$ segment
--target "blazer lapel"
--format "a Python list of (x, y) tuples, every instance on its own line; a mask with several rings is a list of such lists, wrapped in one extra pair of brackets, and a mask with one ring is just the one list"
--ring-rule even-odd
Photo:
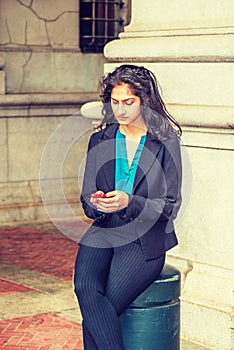
[(117, 122), (116, 124), (109, 126), (103, 135), (102, 139), (99, 140), (99, 148), (98, 146), (99, 155), (101, 162), (100, 166), (101, 166), (105, 178), (107, 182), (110, 189), (110, 190), (114, 190), (115, 184), (115, 156), (116, 152), (115, 147), (115, 137), (118, 126)]
[(148, 132), (145, 145), (142, 151), (142, 153), (139, 161), (138, 168), (135, 179), (133, 191), (134, 192), (140, 182), (147, 174), (156, 160), (157, 158), (158, 153), (162, 145), (160, 141), (151, 138), (151, 137)]

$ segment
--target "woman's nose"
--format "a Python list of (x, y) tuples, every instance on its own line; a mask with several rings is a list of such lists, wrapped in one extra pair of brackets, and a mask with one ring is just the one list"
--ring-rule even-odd
[(120, 115), (125, 113), (125, 111), (124, 104), (121, 102), (119, 102), (118, 107), (118, 114)]

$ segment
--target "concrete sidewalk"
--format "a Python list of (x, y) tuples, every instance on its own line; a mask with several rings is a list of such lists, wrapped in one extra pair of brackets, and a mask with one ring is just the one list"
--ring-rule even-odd
[[(72, 279), (74, 262), (77, 250), (77, 243), (60, 234), (51, 224), (40, 224), (27, 226), (0, 228), (1, 253), (0, 262), (0, 349), (49, 350), (83, 350), (81, 326), (81, 317), (76, 299), (73, 292)], [(181, 339), (181, 350), (203, 350), (208, 349)]]

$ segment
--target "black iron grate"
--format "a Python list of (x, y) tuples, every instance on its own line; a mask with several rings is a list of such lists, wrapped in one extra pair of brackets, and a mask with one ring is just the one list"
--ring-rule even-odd
[(124, 4), (122, 0), (80, 0), (80, 47), (83, 52), (103, 52), (103, 48), (106, 43), (118, 37), (119, 32), (121, 32), (123, 28), (123, 21), (120, 16), (120, 11)]

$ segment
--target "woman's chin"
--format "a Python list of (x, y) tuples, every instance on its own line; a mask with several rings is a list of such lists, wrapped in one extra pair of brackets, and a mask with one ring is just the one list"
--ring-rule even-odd
[(126, 118), (118, 118), (118, 123), (124, 125), (128, 125), (129, 124), (129, 120)]

